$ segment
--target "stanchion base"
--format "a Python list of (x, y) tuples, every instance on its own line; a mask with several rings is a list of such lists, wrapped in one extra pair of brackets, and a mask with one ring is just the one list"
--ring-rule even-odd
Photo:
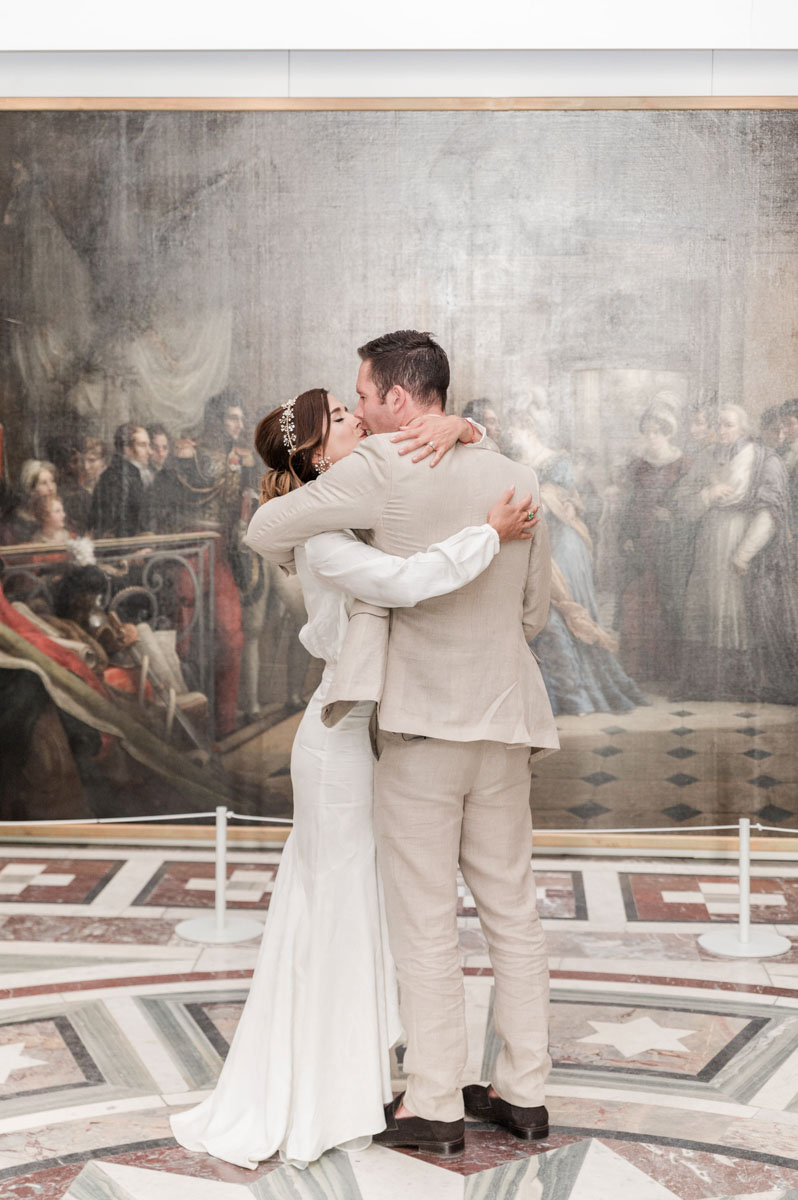
[(790, 949), (791, 943), (789, 939), (778, 934), (758, 929), (751, 929), (748, 942), (744, 943), (740, 941), (738, 927), (731, 929), (721, 929), (702, 934), (698, 939), (701, 946), (713, 953), (728, 956), (746, 958), (761, 958), (780, 955)]
[(216, 944), (230, 944), (252, 940), (262, 935), (264, 926), (259, 922), (248, 918), (232, 917), (228, 916), (223, 927), (219, 929), (213, 916), (185, 920), (177, 925), (175, 931), (177, 935), (186, 940)]

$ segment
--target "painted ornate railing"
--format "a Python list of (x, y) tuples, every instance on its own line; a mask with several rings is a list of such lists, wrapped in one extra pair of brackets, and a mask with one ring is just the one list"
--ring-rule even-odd
[[(180, 534), (150, 535), (124, 539), (99, 539), (93, 542), (95, 560), (106, 576), (106, 591), (102, 606), (131, 622), (147, 621), (154, 629), (176, 629), (183, 672), (190, 687), (207, 695), (211, 722), (214, 709), (214, 560), (219, 534), (207, 531)], [(63, 544), (27, 543), (0, 547), (0, 581), (8, 601), (19, 600), (46, 613), (53, 611), (54, 591), (67, 564), (73, 561)]]

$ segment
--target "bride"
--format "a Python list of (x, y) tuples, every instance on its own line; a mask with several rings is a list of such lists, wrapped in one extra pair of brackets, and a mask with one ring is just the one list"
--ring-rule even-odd
[[(323, 677), (301, 720), (292, 749), (291, 768), (295, 823), (284, 849), (248, 998), (215, 1090), (200, 1105), (171, 1117), (173, 1133), (181, 1145), (250, 1169), (278, 1152), (282, 1160), (302, 1168), (332, 1147), (361, 1150), (385, 1124), (383, 1106), (392, 1099), (389, 1048), (402, 1036), (372, 830), (372, 755), (368, 730), (374, 703), (359, 703), (332, 729), (322, 724), (321, 711), (346, 630), (353, 597), (384, 607), (405, 607), (452, 591), (472, 581), (489, 565), (503, 541), (530, 537), (529, 498), (515, 505), (508, 490), (491, 510), (484, 525), (471, 527), (407, 559), (384, 554), (343, 530), (316, 535), (295, 553), (309, 619), (299, 635), (308, 652), (326, 662)], [(358, 419), (324, 389), (313, 389), (269, 413), (257, 427), (255, 445), (270, 469), (261, 482), (262, 502), (301, 486), (353, 451), (365, 433)], [(413, 422), (442, 451), (474, 438), (474, 427), (457, 417), (434, 415)]]

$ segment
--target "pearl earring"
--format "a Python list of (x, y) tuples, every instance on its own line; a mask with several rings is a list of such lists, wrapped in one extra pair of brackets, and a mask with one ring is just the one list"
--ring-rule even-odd
[(314, 463), (315, 468), (318, 475), (324, 474), (332, 464), (329, 456), (325, 456)]

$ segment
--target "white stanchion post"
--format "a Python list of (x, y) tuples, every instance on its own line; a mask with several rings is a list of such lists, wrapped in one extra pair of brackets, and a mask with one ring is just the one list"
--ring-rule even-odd
[(218, 805), (216, 809), (215, 866), (215, 911), (217, 936), (221, 936), (225, 930), (227, 850), (226, 844), (227, 828), (227, 807)]
[(698, 940), (703, 947), (713, 953), (733, 957), (761, 958), (775, 956), (785, 953), (791, 946), (790, 940), (775, 932), (759, 928), (751, 930), (750, 913), (751, 909), (750, 894), (750, 818), (739, 818), (738, 866), (739, 917), (736, 931), (728, 927), (701, 934)]
[(263, 927), (260, 922), (247, 917), (235, 917), (228, 919), (226, 909), (227, 881), (227, 825), (228, 811), (226, 806), (216, 806), (215, 890), (215, 917), (200, 917), (181, 922), (176, 927), (177, 935), (190, 941), (218, 944), (230, 944), (251, 940), (262, 935)]
[(739, 850), (738, 854), (739, 892), (739, 942), (743, 945), (750, 945), (750, 918), (751, 912), (750, 889), (750, 818), (740, 818), (739, 825)]

